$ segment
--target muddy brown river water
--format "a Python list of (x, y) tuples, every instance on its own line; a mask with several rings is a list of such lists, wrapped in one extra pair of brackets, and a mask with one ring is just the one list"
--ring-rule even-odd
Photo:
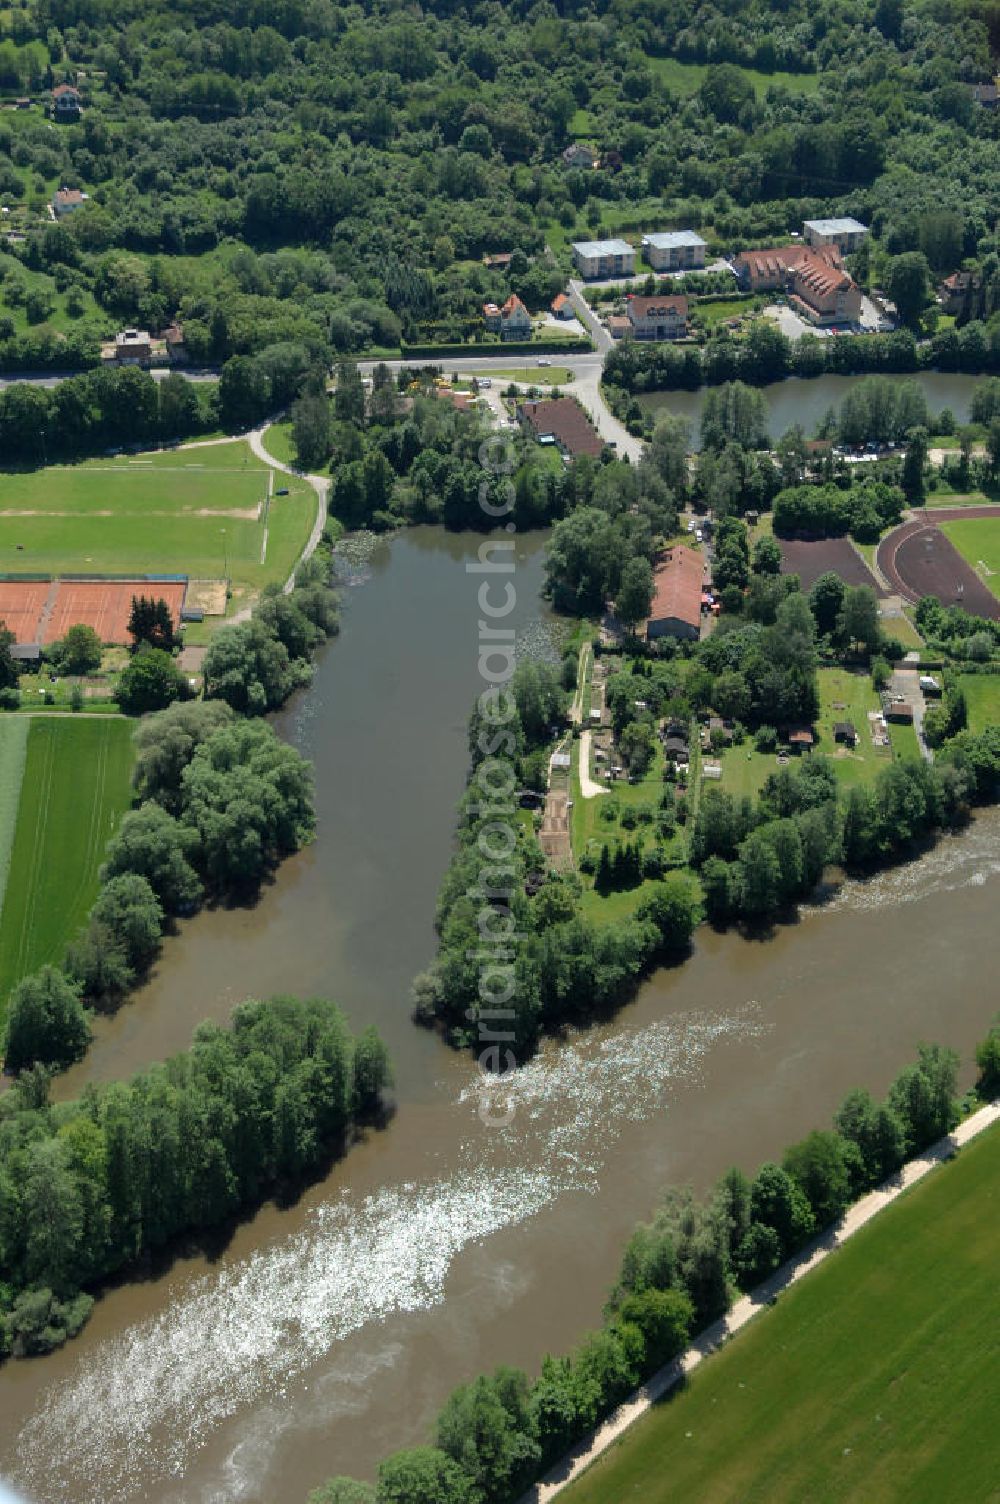
[[(316, 762), (319, 841), (284, 867), (255, 910), (203, 914), (167, 945), (153, 981), (112, 1020), (102, 1022), (88, 1058), (60, 1083), (60, 1093), (130, 1072), (186, 1043), (200, 1018), (223, 1018), (239, 998), (282, 990), (336, 997), (357, 1025), (377, 1023), (397, 1065), (397, 1115), (289, 1208), (266, 1207), (239, 1228), (224, 1249), (176, 1259), (168, 1269), (106, 1293), (80, 1338), (57, 1355), (0, 1368), (0, 1472), (42, 1504), (304, 1504), (306, 1493), (332, 1472), (371, 1476), (385, 1452), (426, 1438), (436, 1410), (454, 1384), (501, 1361), (535, 1368), (546, 1351), (563, 1351), (596, 1323), (628, 1232), (670, 1181), (704, 1186), (733, 1161), (749, 1169), (828, 1116), (850, 1085), (882, 1090), (924, 1037), (970, 1052), (997, 1007), (1000, 817), (992, 811), (918, 863), (855, 885), (762, 943), (703, 931), (686, 966), (657, 974), (611, 1024), (546, 1048), (513, 1083), (517, 1111), (510, 1128), (489, 1131), (478, 1118), (472, 1065), (409, 1022), (408, 984), (433, 954), (432, 914), (465, 770), (464, 722), (477, 686), (475, 583), (463, 569), (477, 541), (420, 528), (378, 548), (366, 582), (345, 591), (344, 634), (321, 657), (313, 687), (283, 719), (281, 730)], [(519, 542), (518, 627), (538, 633), (543, 536)]]

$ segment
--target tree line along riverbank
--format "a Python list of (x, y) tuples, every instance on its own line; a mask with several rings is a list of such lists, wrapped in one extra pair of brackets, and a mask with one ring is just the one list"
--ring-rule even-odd
[(702, 1202), (682, 1189), (669, 1189), (649, 1222), (638, 1226), (623, 1253), (619, 1277), (609, 1295), (603, 1324), (566, 1357), (546, 1357), (536, 1378), (506, 1366), (476, 1377), (455, 1390), (440, 1411), (430, 1443), (395, 1453), (381, 1464), (375, 1486), (335, 1477), (310, 1495), (311, 1504), (512, 1504), (642, 1383), (681, 1354), (693, 1338), (725, 1314), (741, 1292), (753, 1291), (788, 1259), (838, 1222), (853, 1202), (898, 1173), (905, 1161), (940, 1140), (958, 1124), (961, 1110), (995, 1096), (1000, 1087), (1000, 1026), (995, 1026), (976, 1051), (980, 1074), (976, 1090), (961, 1106), (955, 1097), (958, 1056), (937, 1046), (922, 1046), (915, 1062), (900, 1072), (881, 1103), (861, 1088), (847, 1094), (829, 1130), (817, 1130), (787, 1149), (780, 1163), (764, 1163), (751, 1179), (736, 1168), (727, 1172)]

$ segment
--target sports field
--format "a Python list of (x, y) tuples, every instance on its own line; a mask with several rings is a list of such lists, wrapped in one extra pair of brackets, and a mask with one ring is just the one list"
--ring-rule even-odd
[[(228, 575), (238, 587), (258, 588), (270, 580), (286, 579), (310, 533), (316, 508), (316, 495), (303, 480), (274, 473), (254, 456), (243, 439), (222, 444), (90, 461), (77, 465), (3, 474), (0, 513), (0, 566), (4, 571), (52, 574), (83, 572), (118, 574), (172, 573), (211, 578)], [(274, 496), (272, 491), (288, 488), (288, 496)]]
[(98, 873), (107, 842), (130, 801), (130, 778), (133, 756), (131, 723), (124, 718), (67, 716), (24, 719), (29, 729), (5, 895), (0, 913), (0, 1013), (5, 1009), (7, 995), (15, 981), (46, 963), (61, 960), (66, 946), (85, 921), (98, 889)]
[(560, 1497), (560, 1504), (792, 1504), (900, 1504), (942, 1504), (945, 1500), (996, 1501), (1000, 1496), (1000, 1432), (995, 1425), (1000, 1401), (1000, 1300), (997, 1295), (996, 1250), (1000, 1236), (1000, 1129), (993, 1127), (877, 1217), (694, 1373), (684, 1390), (637, 1423), (613, 1449)]
[(1000, 599), (1000, 516), (993, 518), (980, 518), (941, 523), (941, 529), (953, 545), (994, 594)]

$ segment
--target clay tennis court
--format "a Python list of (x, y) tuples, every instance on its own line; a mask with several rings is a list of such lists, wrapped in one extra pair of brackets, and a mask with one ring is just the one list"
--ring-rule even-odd
[(879, 567), (897, 592), (912, 603), (924, 596), (933, 596), (945, 606), (958, 605), (971, 614), (1000, 621), (1000, 602), (980, 579), (936, 524), (941, 521), (997, 516), (997, 508), (988, 506), (943, 511), (932, 521), (922, 517), (906, 523), (883, 539), (877, 553)]
[(18, 644), (39, 643), (44, 645), (61, 639), (72, 625), (85, 624), (91, 626), (104, 643), (126, 645), (130, 641), (127, 629), (133, 596), (144, 595), (166, 600), (176, 630), (186, 592), (186, 581), (116, 580), (0, 581), (0, 617), (15, 634)]
[(18, 645), (38, 642), (38, 630), (44, 606), (52, 586), (51, 580), (36, 581), (0, 582), (0, 621), (14, 634)]
[(847, 538), (833, 538), (814, 541), (793, 539), (779, 539), (782, 556), (781, 573), (799, 575), (802, 592), (808, 592), (822, 573), (833, 572), (848, 586), (867, 586), (881, 596), (886, 594), (865, 562)]

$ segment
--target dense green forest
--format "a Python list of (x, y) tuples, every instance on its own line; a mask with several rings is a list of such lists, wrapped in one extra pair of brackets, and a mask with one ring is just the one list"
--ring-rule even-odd
[[(6, 227), (25, 236), (0, 245), (0, 356), (11, 366), (89, 363), (101, 333), (129, 320), (157, 330), (179, 316), (193, 360), (213, 362), (289, 340), (322, 353), (399, 345), (400, 338), (460, 339), (479, 326), (481, 301), (516, 291), (537, 309), (564, 283), (567, 240), (599, 233), (687, 225), (699, 228), (714, 251), (786, 237), (807, 214), (852, 212), (873, 226), (874, 240), (851, 260), (862, 284), (884, 271), (888, 258), (917, 252), (936, 276), (968, 262), (980, 271), (967, 316), (989, 319), (998, 305), (996, 207), (1000, 199), (999, 117), (974, 101), (970, 85), (991, 78), (999, 22), (991, 0), (838, 0), (694, 4), (691, 0), (594, 0), (588, 4), (336, 4), (331, 0), (31, 0), (0, 12), (0, 96), (30, 95), (35, 106), (0, 114), (0, 194)], [(55, 128), (42, 109), (57, 82), (75, 82), (83, 105), (78, 119)], [(90, 197), (57, 223), (46, 222), (47, 203), (58, 185), (82, 188)], [(600, 171), (567, 167), (561, 153), (575, 139), (602, 152)], [(486, 269), (483, 254), (515, 251), (508, 271)]]

